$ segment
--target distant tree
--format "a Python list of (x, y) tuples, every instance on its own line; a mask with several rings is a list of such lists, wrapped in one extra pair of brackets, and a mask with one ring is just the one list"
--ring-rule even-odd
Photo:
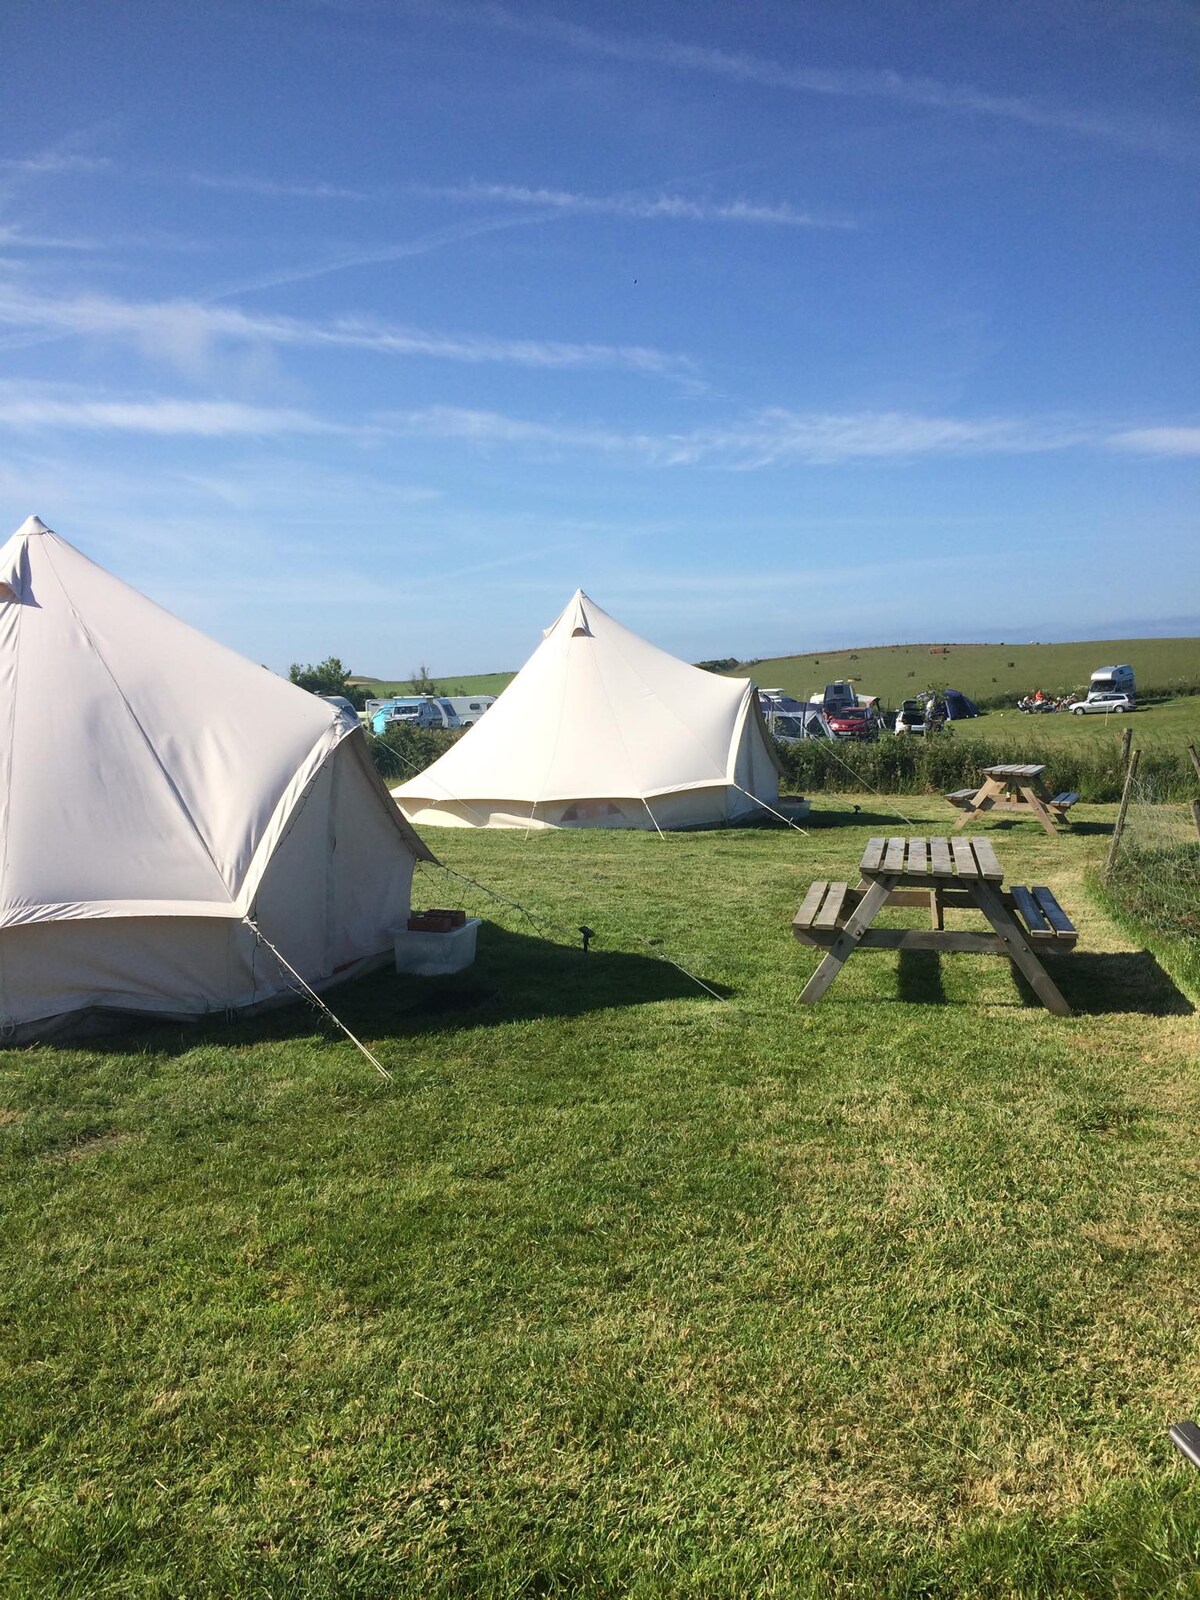
[(411, 674), (411, 686), (414, 694), (423, 695), (436, 695), (439, 691), (437, 682), (432, 678), (426, 665), (422, 664), (416, 671)]
[(699, 668), (714, 673), (721, 673), (729, 671), (737, 667), (739, 663), (738, 658), (718, 658), (694, 663)]
[(330, 657), (318, 664), (305, 664), (293, 663), (289, 668), (289, 680), (297, 686), (319, 695), (329, 694), (345, 696), (357, 709), (361, 709), (365, 701), (365, 690), (360, 686), (347, 684), (348, 671), (337, 657)]

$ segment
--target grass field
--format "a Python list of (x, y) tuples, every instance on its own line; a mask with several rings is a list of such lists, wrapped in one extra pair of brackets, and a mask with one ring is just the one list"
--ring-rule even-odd
[[(1091, 672), (1103, 665), (1126, 661), (1133, 664), (1141, 693), (1166, 693), (1200, 687), (1200, 639), (1182, 638), (1119, 640), (1049, 644), (978, 645), (964, 644), (875, 646), (825, 654), (801, 655), (761, 660), (732, 669), (735, 676), (752, 676), (761, 687), (779, 687), (804, 699), (838, 678), (854, 678), (861, 693), (877, 695), (891, 707), (925, 687), (955, 687), (981, 702), (1012, 702), (1039, 687), (1054, 695), (1086, 687)], [(499, 694), (515, 674), (508, 672), (438, 678), (439, 692), (447, 694)], [(411, 694), (410, 680), (380, 682), (371, 694)]]
[[(817, 1008), (794, 1003), (818, 956), (791, 940), (789, 919), (813, 876), (847, 877), (871, 833), (904, 830), (888, 802), (825, 796), (811, 830), (680, 834), (430, 835), (446, 863), (528, 905), (537, 923), (441, 872), (422, 868), (417, 904), (463, 903), (486, 916), (477, 965), (460, 980), (367, 979), (338, 993), (336, 1008), (396, 1073), (390, 1086), (303, 1010), (187, 1032), (165, 1027), (83, 1048), (0, 1054), (0, 1199), (4, 1212), (0, 1589), (7, 1596), (597, 1597), (1186, 1595), (1200, 1588), (1200, 1476), (1177, 1462), (1165, 1428), (1198, 1407), (1197, 1019), (1164, 945), (1156, 958), (1100, 908), (1086, 881), (1107, 846), (1113, 807), (1079, 807), (1076, 832), (1051, 841), (1029, 823), (991, 830), (1011, 880), (1051, 884), (1082, 930), (1080, 948), (1052, 968), (1077, 1015), (1058, 1021), (1033, 1004), (996, 957), (861, 954)], [(905, 799), (914, 823), (944, 830), (944, 803)], [(587, 957), (574, 942), (581, 922), (598, 933)]]
[(1015, 701), (1038, 688), (1053, 696), (1086, 687), (1091, 673), (1101, 666), (1122, 662), (1133, 664), (1140, 694), (1200, 686), (1200, 639), (1179, 638), (1058, 643), (911, 645), (880, 646), (833, 653), (766, 659), (735, 669), (736, 676), (751, 673), (761, 687), (779, 687), (804, 699), (838, 678), (854, 678), (860, 693), (878, 695), (884, 703), (894, 706), (925, 687), (955, 687), (980, 702)]

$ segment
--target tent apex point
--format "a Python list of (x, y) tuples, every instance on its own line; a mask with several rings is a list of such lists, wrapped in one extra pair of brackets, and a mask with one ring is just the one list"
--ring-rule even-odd
[(17, 531), (17, 537), (26, 537), (45, 534), (51, 531), (36, 514), (31, 514)]

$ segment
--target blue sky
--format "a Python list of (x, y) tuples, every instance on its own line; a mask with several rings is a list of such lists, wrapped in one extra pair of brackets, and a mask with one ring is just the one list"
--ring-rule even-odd
[(844, 0), (535, 5), (393, 0), (269, 4), (8, 0), (0, 30), (0, 76), (10, 112), (0, 142), (0, 527), (15, 528), (30, 512), (188, 620), (273, 668), (337, 653), (357, 672), (464, 672), (518, 666), (577, 585), (647, 637), (691, 659), (905, 640), (1056, 638), (1200, 631), (1200, 206), (1200, 12), (1191, 2)]

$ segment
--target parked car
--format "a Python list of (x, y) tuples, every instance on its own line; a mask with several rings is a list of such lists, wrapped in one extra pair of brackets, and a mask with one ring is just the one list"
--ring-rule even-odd
[(1092, 713), (1109, 714), (1131, 712), (1135, 709), (1135, 701), (1128, 693), (1114, 691), (1107, 691), (1098, 693), (1089, 693), (1086, 698), (1073, 704), (1069, 708), (1072, 714), (1080, 715)]
[(923, 704), (916, 700), (905, 700), (896, 715), (894, 729), (895, 735), (924, 735), (926, 728), (926, 712)]
[(400, 697), (384, 703), (371, 716), (371, 728), (377, 734), (383, 734), (388, 727), (398, 723), (422, 729), (457, 728), (461, 726), (460, 719), (448, 700), (435, 697)]
[(836, 738), (866, 741), (876, 738), (878, 734), (877, 722), (872, 709), (862, 706), (844, 706), (836, 709), (827, 709), (825, 715), (830, 733)]
[(349, 699), (343, 696), (334, 694), (323, 694), (318, 697), (328, 704), (347, 714), (356, 721), (358, 720), (358, 712)]

